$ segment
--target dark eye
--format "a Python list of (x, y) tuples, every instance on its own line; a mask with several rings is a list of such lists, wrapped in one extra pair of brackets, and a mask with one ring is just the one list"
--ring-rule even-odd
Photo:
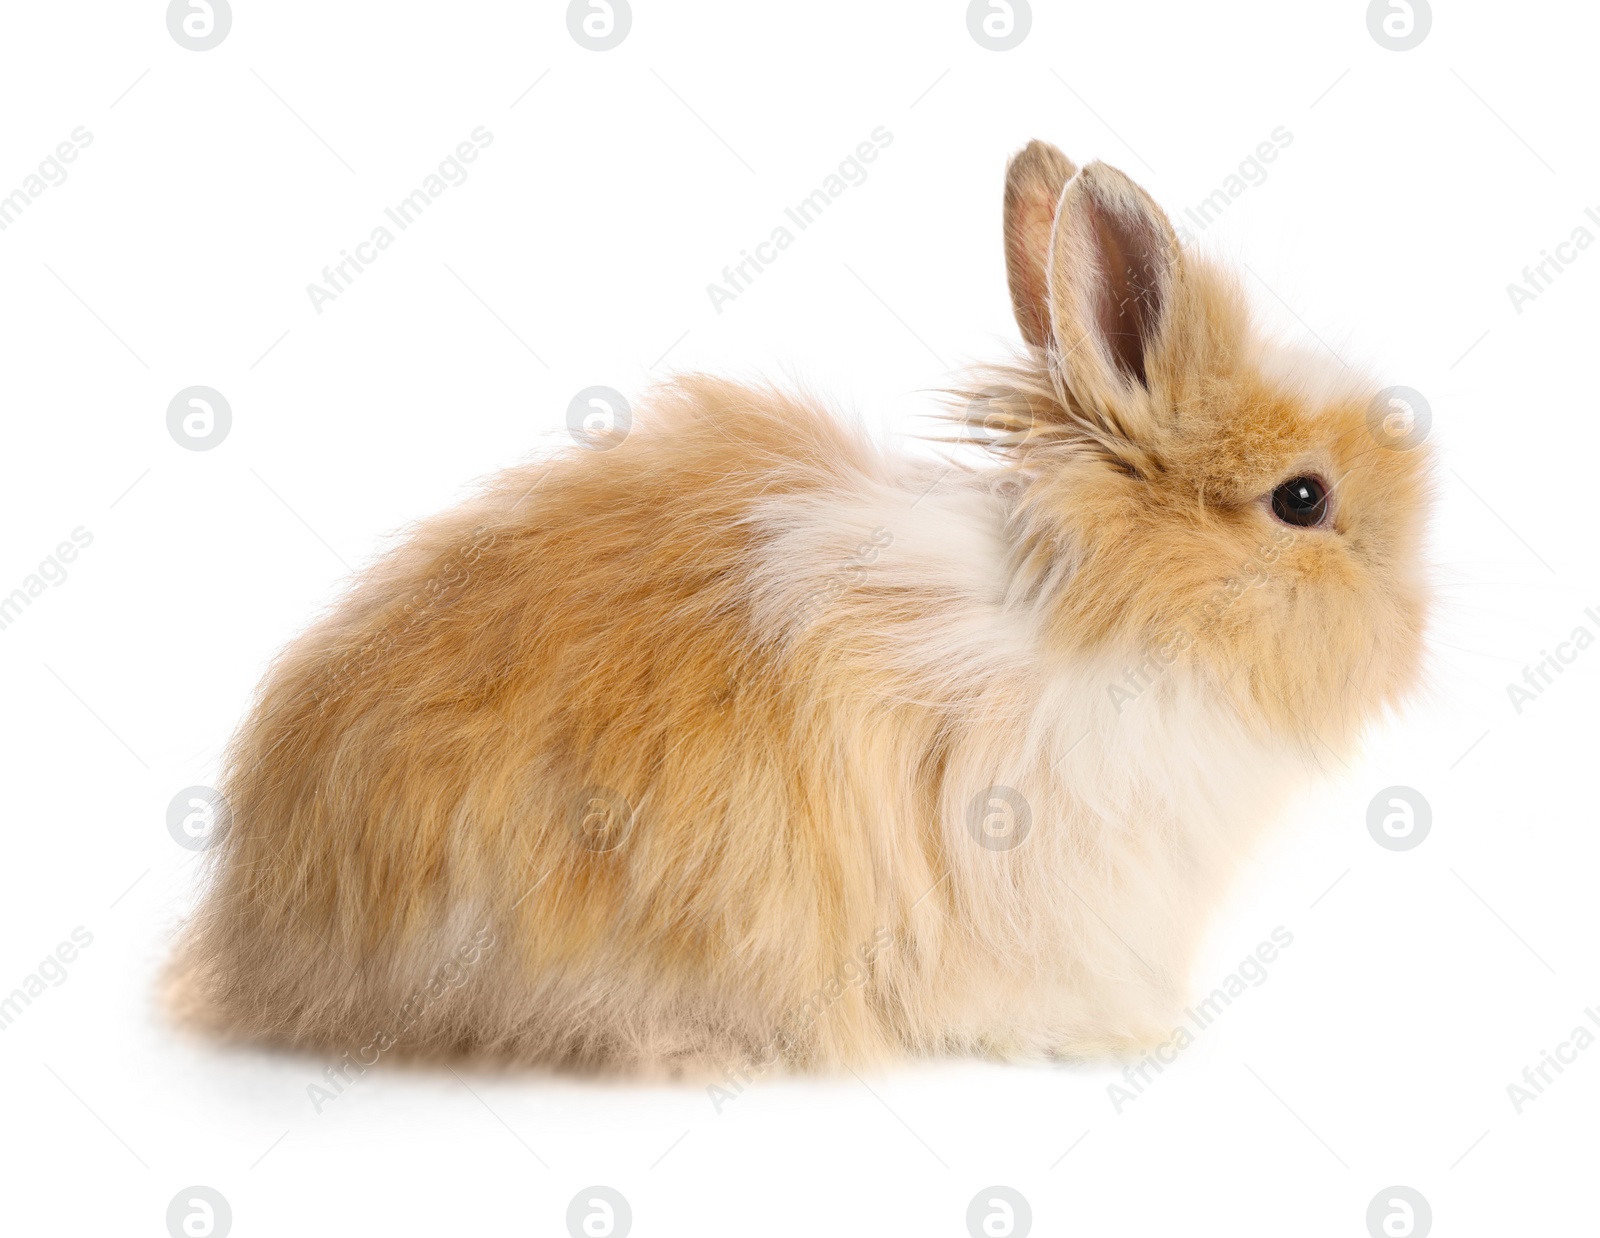
[(1273, 491), (1271, 498), (1272, 509), (1277, 518), (1289, 525), (1303, 527), (1314, 527), (1324, 523), (1328, 509), (1328, 494), (1326, 486), (1319, 478), (1308, 476), (1293, 479), (1282, 484)]

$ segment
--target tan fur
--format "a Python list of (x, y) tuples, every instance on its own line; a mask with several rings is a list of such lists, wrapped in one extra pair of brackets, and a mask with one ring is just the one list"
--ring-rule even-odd
[(1013, 158), (1007, 168), (1004, 208), (1004, 238), (1008, 280), (1012, 293), (1013, 311), (1027, 344), (1043, 349), (1050, 341), (1047, 277), (1055, 212), (1062, 190), (1077, 169), (1056, 147), (1034, 140)]
[[(228, 753), (223, 787), (233, 813), (174, 974), (188, 1010), (233, 1033), (361, 1054), (467, 1052), (571, 1066), (737, 1073), (769, 1061), (823, 1068), (914, 1052), (1093, 1053), (1159, 1038), (1183, 1002), (1190, 953), (1236, 862), (1287, 791), (1415, 680), (1426, 614), (1417, 561), (1428, 488), (1422, 454), (1378, 447), (1367, 432), (1365, 390), (1314, 405), (1255, 335), (1234, 282), (1179, 249), (1160, 210), (1123, 175), (1035, 144), (1012, 164), (1006, 200), (1007, 256), (1018, 320), (1034, 346), (1021, 362), (979, 376), (966, 416), (997, 433), (984, 460), (940, 470), (889, 454), (809, 400), (705, 377), (680, 378), (649, 399), (624, 443), (507, 471), (470, 504), (427, 522), (278, 659)], [(1275, 522), (1264, 496), (1303, 471), (1335, 482), (1332, 528), (1293, 529)], [(1018, 847), (979, 845), (994, 786), (1014, 791), (1032, 822)]]

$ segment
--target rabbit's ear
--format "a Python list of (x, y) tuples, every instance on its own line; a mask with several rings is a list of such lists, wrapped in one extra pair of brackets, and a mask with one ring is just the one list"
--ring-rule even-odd
[(1069, 387), (1093, 403), (1117, 405), (1137, 387), (1150, 387), (1149, 367), (1167, 319), (1180, 263), (1179, 242), (1166, 216), (1148, 194), (1123, 173), (1105, 163), (1091, 163), (1066, 186), (1057, 210), (1049, 271), (1051, 323)]
[(1063, 188), (1076, 171), (1072, 162), (1053, 145), (1035, 140), (1012, 158), (1007, 168), (1004, 199), (1004, 242), (1009, 289), (1017, 322), (1027, 343), (1042, 349), (1050, 340), (1050, 316), (1047, 271), (1053, 222)]

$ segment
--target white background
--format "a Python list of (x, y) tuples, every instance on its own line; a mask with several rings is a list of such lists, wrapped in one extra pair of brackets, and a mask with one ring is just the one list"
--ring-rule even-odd
[[(79, 125), (93, 142), (0, 236), (0, 370), (5, 404), (0, 595), (17, 587), (80, 525), (94, 540), (0, 637), (8, 841), (0, 882), (0, 995), (83, 925), (94, 942), (0, 1037), (6, 1230), (19, 1233), (161, 1235), (172, 1196), (200, 1183), (228, 1198), (235, 1235), (564, 1234), (567, 1201), (593, 1183), (625, 1193), (639, 1234), (962, 1235), (974, 1193), (1004, 1183), (1029, 1198), (1037, 1234), (1363, 1235), (1373, 1195), (1403, 1183), (1431, 1201), (1436, 1235), (1574, 1233), (1591, 1224), (1600, 1046), (1516, 1113), (1506, 1089), (1600, 1004), (1594, 904), (1596, 649), (1518, 715), (1505, 686), (1600, 607), (1593, 541), (1596, 400), (1592, 372), (1600, 246), (1517, 313), (1505, 287), (1600, 208), (1591, 6), (1441, 5), (1415, 51), (1380, 48), (1360, 3), (1040, 5), (1019, 48), (993, 53), (969, 37), (962, 3), (635, 4), (631, 33), (610, 52), (579, 47), (558, 4), (403, 5), (236, 2), (231, 33), (214, 51), (190, 52), (169, 37), (160, 2), (7, 6), (0, 47), (0, 195), (15, 189)], [(563, 441), (567, 400), (594, 383), (636, 394), (676, 368), (803, 380), (886, 433), (917, 428), (952, 369), (1013, 346), (998, 219), (1003, 162), (1031, 136), (1122, 166), (1178, 216), (1208, 195), (1279, 125), (1294, 140), (1199, 242), (1236, 261), (1274, 328), (1427, 395), (1441, 452), (1434, 560), (1441, 601), (1430, 690), (1294, 808), (1211, 929), (1194, 981), (1209, 990), (1279, 924), (1295, 942), (1194, 1047), (1119, 1115), (1106, 1092), (1121, 1069), (936, 1060), (865, 1078), (762, 1080), (718, 1115), (703, 1089), (382, 1067), (317, 1114), (306, 1097), (324, 1059), (219, 1049), (175, 1035), (155, 1004), (155, 979), (194, 891), (195, 862), (166, 832), (166, 807), (179, 788), (205, 783), (268, 660), (396, 530), (466, 494), (475, 478)], [(894, 141), (818, 223), (719, 315), (705, 290), (880, 125)], [(494, 141), (422, 218), (319, 315), (305, 289), (480, 125)], [(1397, 854), (1367, 834), (1367, 803), (1392, 783), (1415, 787), (1433, 806), (1431, 835)], [(166, 431), (168, 400), (194, 383), (225, 394), (234, 424), (218, 448), (186, 451)]]

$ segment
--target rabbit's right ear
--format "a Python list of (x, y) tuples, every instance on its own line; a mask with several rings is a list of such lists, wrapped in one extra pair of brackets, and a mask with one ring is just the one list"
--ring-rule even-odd
[(1181, 256), (1178, 239), (1164, 213), (1149, 195), (1121, 171), (1096, 161), (1079, 173), (1064, 190), (1055, 221), (1049, 270), (1050, 320), (1068, 384), (1086, 404), (1104, 409), (1116, 409), (1137, 391), (1151, 388), (1151, 372), (1170, 333), (1172, 295), (1180, 277)]
[(1007, 168), (1004, 201), (1004, 240), (1008, 280), (1015, 316), (1026, 342), (1038, 348), (1046, 348), (1052, 335), (1047, 274), (1055, 215), (1064, 187), (1077, 171), (1071, 161), (1053, 145), (1035, 140), (1012, 158)]

